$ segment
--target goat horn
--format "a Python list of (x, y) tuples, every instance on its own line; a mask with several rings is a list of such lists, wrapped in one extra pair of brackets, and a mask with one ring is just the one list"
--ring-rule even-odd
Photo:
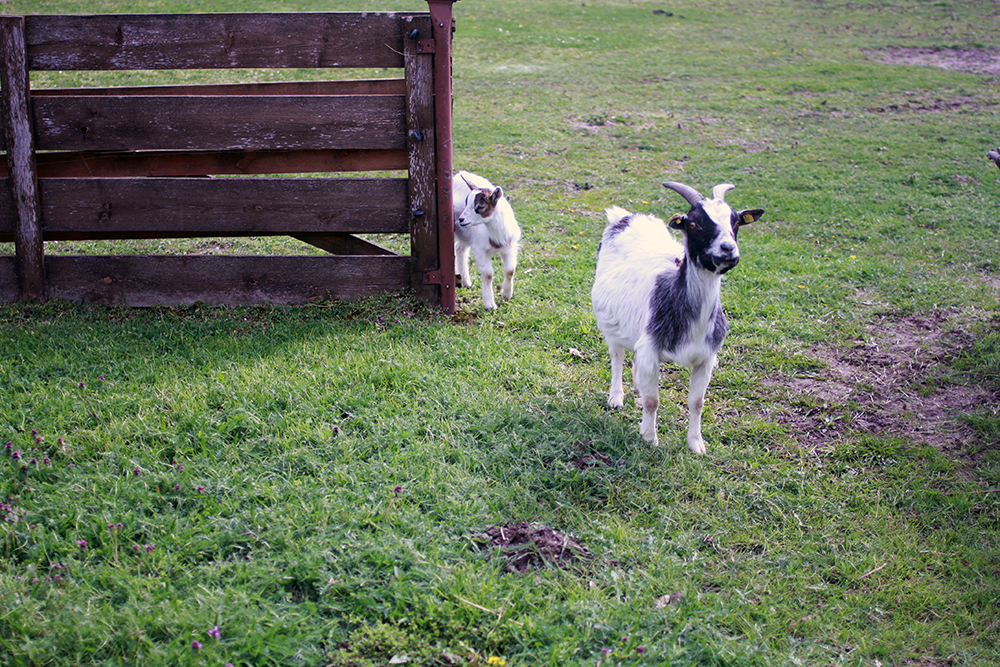
[(462, 179), (470, 189), (471, 190), (476, 190), (477, 188), (471, 183), (468, 180), (463, 174), (459, 174)]
[(723, 202), (724, 200), (725, 193), (735, 188), (732, 184), (725, 183), (717, 185), (713, 188), (712, 198)]
[(682, 196), (691, 206), (695, 206), (703, 201), (705, 197), (693, 188), (684, 184), (676, 182), (663, 182), (663, 186), (676, 192)]

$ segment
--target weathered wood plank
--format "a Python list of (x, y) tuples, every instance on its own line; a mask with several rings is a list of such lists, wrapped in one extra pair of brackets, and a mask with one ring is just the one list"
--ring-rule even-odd
[[(138, 306), (190, 304), (201, 302), (210, 305), (240, 305), (262, 303), (298, 305), (329, 299), (355, 299), (388, 291), (401, 291), (409, 286), (410, 258), (400, 256), (77, 256), (49, 256), (46, 261), (51, 297), (69, 300)], [(0, 294), (3, 289), (3, 263), (0, 257)]]
[(76, 95), (83, 96), (271, 96), (277, 95), (290, 96), (319, 95), (333, 96), (344, 95), (406, 95), (405, 80), (400, 78), (384, 79), (334, 80), (217, 84), (198, 84), (178, 85), (97, 87), (32, 89), (31, 97)]
[[(46, 97), (167, 96), (336, 96), (359, 95), (406, 95), (406, 85), (404, 79), (373, 79), (369, 80), (315, 81), (202, 85), (112, 87), (104, 88), (74, 88), (32, 89), (29, 93), (31, 98)], [(0, 151), (6, 150), (6, 142), (3, 129), (3, 121), (0, 117)]]
[[(41, 179), (39, 183), (42, 202), (43, 233), (46, 240), (97, 238), (150, 238), (217, 236), (256, 236), (316, 233), (407, 233), (409, 226), (407, 179), (225, 178), (152, 178), (148, 179)], [(11, 200), (0, 197), (0, 221), (9, 210)], [(0, 225), (0, 241), (9, 240), (10, 234)]]
[(20, 298), (27, 300), (42, 300), (46, 298), (46, 283), (40, 209), (32, 125), (28, 102), (28, 75), (25, 58), (25, 40), (23, 20), (19, 17), (0, 17), (0, 110), (0, 117), (4, 117), (4, 130), (10, 165), (10, 178), (6, 179), (12, 211), (10, 217), (12, 226)]
[(405, 99), (400, 96), (374, 96), (163, 97), (153, 96), (129, 97), (39, 97), (32, 100), (37, 150), (101, 151), (110, 150), (276, 150), (319, 149), (405, 149)]
[[(38, 178), (81, 177), (133, 177), (276, 174), (407, 170), (409, 164), (406, 152), (400, 149), (390, 150), (255, 151), (231, 151), (217, 152), (195, 151), (133, 152), (129, 151), (101, 153), (85, 152), (60, 152), (35, 154)], [(0, 154), (0, 179), (8, 176), (6, 156)]]
[(92, 70), (262, 68), (402, 67), (402, 46), (397, 13), (329, 13), (102, 15), (33, 15), (25, 17), (29, 67), (33, 70)]

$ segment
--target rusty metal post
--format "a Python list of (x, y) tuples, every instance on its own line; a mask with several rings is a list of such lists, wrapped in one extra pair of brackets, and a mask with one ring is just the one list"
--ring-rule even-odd
[(24, 24), (23, 16), (0, 16), (0, 84), (2, 91), (0, 98), (0, 112), (3, 118), (7, 145), (7, 156), (14, 220), (15, 263), (19, 285), (19, 299), (24, 300), (46, 300), (47, 286), (45, 275), (43, 238), (41, 228), (41, 208), (38, 193), (37, 172), (33, 130), (29, 106), (29, 84)]
[(456, 295), (454, 252), (454, 228), (452, 194), (453, 156), (452, 125), (452, 82), (451, 37), (453, 27), (452, 6), (456, 0), (427, 0), (432, 21), (435, 44), (434, 69), (435, 110), (436, 120), (436, 170), (438, 201), (438, 236), (440, 253), (441, 307), (448, 315), (456, 311), (455, 299)]

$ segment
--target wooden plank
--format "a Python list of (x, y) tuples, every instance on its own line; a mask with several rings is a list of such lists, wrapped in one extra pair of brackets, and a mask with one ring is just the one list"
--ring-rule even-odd
[[(369, 79), (371, 80), (311, 81), (234, 84), (159, 86), (130, 86), (99, 88), (72, 88), (32, 89), (29, 93), (31, 98), (79, 96), (83, 97), (170, 96), (336, 96), (359, 95), (406, 95), (406, 85), (404, 79)], [(0, 151), (6, 151), (2, 117), (0, 118)]]
[(396, 13), (311, 13), (91, 15), (33, 15), (25, 17), (29, 67), (33, 70), (133, 70), (247, 68), (330, 68), (334, 67), (389, 68), (402, 67), (402, 46)]
[[(383, 171), (405, 170), (409, 167), (406, 151), (398, 149), (388, 150), (257, 151), (230, 151), (216, 152), (196, 151), (138, 152), (124, 151), (104, 153), (84, 152), (59, 152), (35, 154), (38, 178), (82, 177), (131, 177), (274, 174), (330, 172)], [(8, 176), (6, 156), (0, 155), (0, 179)]]
[(122, 86), (98, 88), (67, 88), (31, 89), (31, 97), (79, 95), (78, 96), (256, 96), (351, 95), (404, 95), (406, 91), (405, 80), (400, 78), (384, 79), (334, 80), (217, 84), (200, 84), (145, 86)]
[(405, 99), (401, 96), (375, 96), (162, 97), (156, 96), (124, 97), (39, 97), (32, 100), (37, 150), (101, 151), (112, 150), (276, 150), (321, 149), (405, 149)]
[[(410, 259), (403, 256), (345, 257), (291, 256), (49, 256), (46, 261), (51, 297), (68, 300), (137, 306), (192, 304), (200, 302), (210, 305), (240, 305), (262, 303), (298, 305), (329, 299), (355, 299), (380, 293), (405, 289), (409, 285)], [(0, 261), (0, 282), (3, 278), (3, 265)]]
[(222, 236), (258, 236), (306, 233), (406, 233), (409, 227), (406, 179), (180, 178), (146, 179), (43, 179), (39, 181), (45, 239), (77, 238), (115, 238), (127, 233), (147, 238)]
[(19, 292), (19, 298), (27, 300), (43, 300), (47, 296), (38, 184), (34, 159), (33, 130), (28, 105), (28, 74), (26, 66), (24, 25), (20, 17), (0, 17), (0, 114), (4, 119), (4, 130), (10, 165), (10, 178), (6, 179), (12, 212), (11, 217)]
[[(440, 285), (429, 281), (431, 271), (440, 267), (440, 257), (438, 239), (438, 209), (435, 167), (435, 147), (436, 143), (433, 78), (433, 54), (417, 54), (417, 40), (431, 38), (432, 28), (429, 17), (406, 17), (401, 20), (403, 33), (407, 36), (404, 41), (405, 76), (407, 84), (407, 117), (409, 172), (409, 191), (411, 207), (410, 230), (411, 234), (412, 284), (417, 297), (425, 301), (440, 302)], [(416, 40), (409, 37), (417, 29)]]

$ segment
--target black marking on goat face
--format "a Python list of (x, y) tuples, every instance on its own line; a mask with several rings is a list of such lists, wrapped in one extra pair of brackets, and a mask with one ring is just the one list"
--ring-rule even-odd
[(492, 216), (503, 193), (501, 188), (497, 187), (493, 192), (486, 188), (475, 190), (474, 211), (484, 219)]
[[(690, 301), (686, 288), (686, 272), (689, 266), (684, 262), (676, 273), (664, 272), (657, 276), (655, 287), (650, 299), (651, 316), (647, 329), (660, 349), (671, 351), (675, 350), (687, 340), (692, 322), (699, 316), (698, 310), (702, 304)], [(720, 349), (728, 330), (728, 323), (721, 306), (717, 301), (712, 317), (712, 325), (708, 330), (705, 342), (714, 350)]]
[(728, 218), (718, 222), (710, 216), (702, 204), (697, 204), (685, 215), (681, 213), (670, 218), (670, 227), (684, 232), (686, 239), (686, 247), (687, 255), (696, 266), (711, 272), (721, 274), (736, 266), (739, 260), (739, 251), (735, 241), (739, 222), (736, 214), (730, 210)]

